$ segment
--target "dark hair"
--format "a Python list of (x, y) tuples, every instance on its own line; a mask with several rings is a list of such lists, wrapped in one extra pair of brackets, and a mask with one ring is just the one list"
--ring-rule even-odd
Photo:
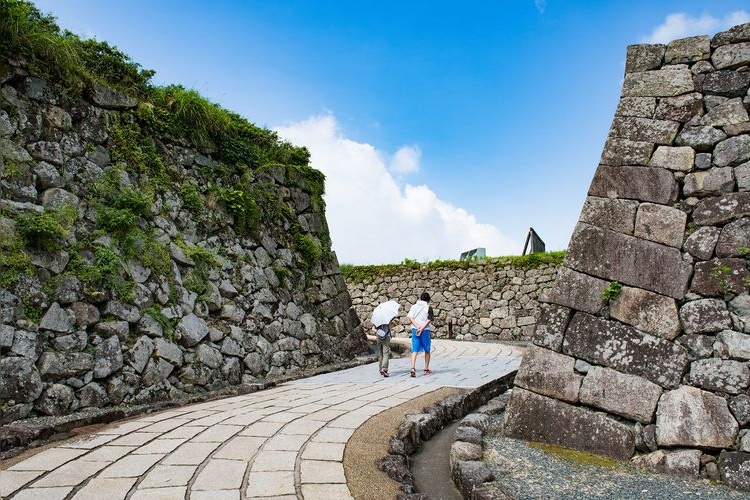
[(427, 302), (431, 301), (430, 300), (430, 296), (427, 292), (423, 292), (420, 296), (420, 300)]

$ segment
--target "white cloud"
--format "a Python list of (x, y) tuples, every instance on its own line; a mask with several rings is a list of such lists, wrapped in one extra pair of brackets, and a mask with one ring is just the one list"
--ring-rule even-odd
[(726, 15), (722, 18), (718, 19), (708, 14), (704, 14), (699, 17), (693, 17), (685, 13), (677, 13), (669, 14), (661, 25), (657, 26), (650, 34), (641, 40), (644, 43), (667, 43), (673, 40), (698, 35), (713, 34), (717, 32), (725, 30), (735, 25), (745, 23), (750, 21), (750, 14), (744, 11), (736, 11)]
[[(477, 247), (486, 247), (488, 255), (507, 255), (519, 252), (520, 245), (503, 235), (495, 226), (478, 222), (476, 217), (465, 210), (442, 200), (427, 186), (400, 185), (389, 171), (385, 159), (390, 156), (368, 144), (356, 142), (345, 137), (334, 116), (328, 113), (275, 129), (280, 136), (296, 144), (307, 146), (310, 151), (312, 165), (326, 174), (326, 214), (334, 247), (340, 262), (356, 264), (379, 263), (399, 263), (406, 257), (423, 261), (445, 258), (458, 258), (461, 252)], [(419, 157), (417, 148), (406, 146), (398, 150), (408, 158)]]
[(390, 164), (390, 169), (399, 174), (407, 174), (416, 172), (419, 170), (421, 157), (421, 149), (417, 146), (403, 146), (392, 156)]
[(546, 10), (547, 4), (546, 0), (535, 0), (535, 6), (540, 14), (544, 14), (545, 10)]

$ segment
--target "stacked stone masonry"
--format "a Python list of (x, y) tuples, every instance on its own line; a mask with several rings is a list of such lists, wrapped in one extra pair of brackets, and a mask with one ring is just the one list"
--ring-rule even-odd
[(501, 259), (488, 259), (473, 262), (466, 268), (451, 268), (431, 269), (428, 265), (418, 269), (406, 266), (397, 271), (364, 279), (347, 278), (347, 284), (355, 310), (364, 323), (370, 319), (373, 309), (380, 303), (391, 298), (401, 305), (399, 325), (394, 330), (396, 336), (407, 336), (410, 330), (410, 322), (405, 318), (409, 308), (424, 290), (431, 295), (431, 304), (435, 316), (433, 335), (440, 338), (448, 338), (448, 322), (452, 324), (453, 337), (459, 340), (500, 341), (531, 340), (540, 312), (539, 297), (551, 287), (558, 266), (545, 264), (537, 268), (526, 269), (509, 265)]
[[(517, 378), (505, 422), (509, 436), (581, 449), (677, 473), (720, 479), (739, 489), (750, 490), (750, 128), (750, 23), (713, 36), (700, 36), (673, 41), (667, 45), (635, 45), (628, 48), (622, 95), (597, 169), (555, 285), (543, 299), (541, 317)], [(605, 289), (612, 291), (608, 300), (601, 297)], [(623, 285), (618, 295), (611, 282)]]
[[(121, 189), (139, 189), (138, 177), (115, 159), (113, 134), (117, 127), (137, 122), (136, 100), (95, 84), (82, 98), (71, 98), (68, 91), (29, 73), (23, 61), (0, 62), (0, 241), (4, 253), (19, 230), (18, 221), (31, 214), (54, 213), (60, 207), (72, 208), (76, 221), (61, 243), (53, 248), (26, 249), (18, 255), (30, 263), (21, 273), (0, 265), (0, 422), (6, 423), (32, 415), (63, 415), (87, 408), (145, 403), (293, 376), (369, 351), (334, 254), (324, 254), (311, 268), (285, 235), (290, 229), (282, 219), (250, 236), (237, 231), (233, 216), (211, 196), (210, 188), (223, 181), (211, 172), (220, 167), (209, 152), (168, 136), (152, 138), (160, 159), (178, 182), (156, 193), (148, 214), (137, 220), (137, 226), (166, 252), (161, 267), (148, 266), (148, 248), (137, 258), (124, 260), (120, 278), (132, 286), (132, 294), (121, 294), (105, 286), (87, 286), (71, 271), (72, 261), (94, 263), (99, 248), (118, 253), (113, 237), (98, 225), (93, 187), (110, 172), (119, 171)], [(298, 224), (303, 236), (323, 247), (328, 234), (322, 203), (317, 202), (308, 183), (294, 169), (279, 165), (254, 170), (255, 181), (274, 193)], [(203, 268), (204, 290), (200, 294), (190, 290), (189, 280), (196, 278), (197, 264), (189, 255), (196, 248), (213, 255), (211, 264)], [(200, 214), (188, 209), (179, 188), (193, 184), (206, 207)]]

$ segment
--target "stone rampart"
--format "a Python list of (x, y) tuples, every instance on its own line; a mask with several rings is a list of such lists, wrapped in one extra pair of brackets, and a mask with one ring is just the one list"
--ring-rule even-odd
[(290, 377), (370, 351), (329, 243), (322, 199), (322, 176), (308, 167), (227, 165), (215, 160), (212, 151), (148, 129), (147, 106), (141, 107), (136, 99), (95, 84), (80, 94), (29, 73), (24, 61), (0, 61), (0, 422), (5, 423), (32, 415), (63, 415), (87, 408), (146, 403), (202, 393), (240, 384), (255, 384)]
[(399, 325), (395, 330), (396, 336), (408, 335), (409, 323), (405, 316), (409, 308), (424, 290), (431, 294), (431, 305), (435, 313), (434, 334), (440, 338), (448, 338), (448, 322), (452, 323), (453, 334), (455, 339), (488, 341), (501, 340), (530, 340), (540, 312), (538, 297), (551, 286), (559, 264), (553, 263), (542, 264), (537, 267), (511, 264), (507, 259), (488, 259), (442, 266), (383, 266), (378, 272), (346, 273), (346, 280), (354, 308), (363, 322), (368, 322), (373, 309), (383, 301), (393, 299), (401, 304)]
[(555, 285), (545, 297), (533, 342), (517, 375), (505, 422), (507, 435), (585, 450), (673, 472), (720, 479), (737, 488), (750, 490), (750, 271), (748, 267), (750, 240), (750, 23), (712, 37), (703, 36), (677, 40), (666, 45), (629, 46), (622, 95), (595, 175)]

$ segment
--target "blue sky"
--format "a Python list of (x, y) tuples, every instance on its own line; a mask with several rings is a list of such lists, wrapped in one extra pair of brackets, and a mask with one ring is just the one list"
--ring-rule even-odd
[(458, 257), (460, 251), (483, 245), (491, 255), (520, 254), (528, 227), (533, 226), (552, 250), (564, 249), (577, 220), (619, 97), (627, 44), (657, 42), (698, 34), (711, 34), (750, 19), (747, 1), (646, 1), (466, 0), (462, 2), (427, 1), (181, 0), (39, 0), (35, 5), (56, 17), (63, 28), (116, 45), (146, 68), (157, 70), (156, 84), (180, 83), (311, 150), (313, 165), (327, 174), (328, 223), (340, 262), (363, 264)]

